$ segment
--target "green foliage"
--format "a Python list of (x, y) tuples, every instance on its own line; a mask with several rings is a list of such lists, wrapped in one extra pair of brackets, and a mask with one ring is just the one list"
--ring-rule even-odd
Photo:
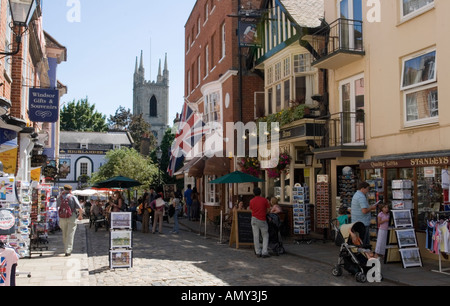
[(158, 178), (158, 167), (153, 163), (151, 159), (143, 156), (134, 149), (124, 148), (109, 151), (106, 155), (107, 162), (99, 168), (97, 172), (93, 174), (90, 182), (93, 184), (120, 175), (134, 179), (144, 184), (141, 188), (148, 188), (148, 186), (157, 182)]
[(87, 98), (86, 99), (82, 99), (77, 102), (73, 101), (68, 103), (62, 107), (60, 114), (61, 131), (97, 132), (105, 132), (108, 130), (106, 122), (106, 116), (100, 113), (95, 110), (95, 104), (91, 105), (90, 104)]

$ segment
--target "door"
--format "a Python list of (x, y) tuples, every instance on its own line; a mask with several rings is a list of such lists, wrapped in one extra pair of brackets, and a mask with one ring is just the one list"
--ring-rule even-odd
[(352, 50), (362, 50), (362, 0), (339, 0), (339, 15), (340, 39), (341, 49)]
[(365, 103), (364, 99), (365, 92), (364, 75), (360, 74), (341, 82), (339, 87), (341, 103), (341, 143), (344, 145), (359, 145), (364, 144), (365, 140)]

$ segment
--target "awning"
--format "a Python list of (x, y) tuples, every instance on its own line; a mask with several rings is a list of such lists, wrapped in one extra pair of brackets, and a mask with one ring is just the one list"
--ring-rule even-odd
[(196, 163), (189, 168), (188, 176), (197, 178), (201, 178), (203, 175), (204, 170), (205, 166), (206, 163), (204, 158), (200, 158)]
[(222, 176), (227, 174), (230, 173), (230, 159), (226, 157), (212, 157), (207, 160), (205, 164), (205, 169), (204, 167), (203, 175), (211, 175)]
[(190, 160), (181, 168), (174, 174), (175, 176), (180, 175), (181, 175), (188, 172), (192, 166), (193, 167), (196, 164), (201, 161), (202, 157), (195, 157)]

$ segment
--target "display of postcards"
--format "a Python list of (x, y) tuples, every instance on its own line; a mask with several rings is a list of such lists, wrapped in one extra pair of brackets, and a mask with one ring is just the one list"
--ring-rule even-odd
[(111, 250), (110, 253), (110, 268), (131, 268), (132, 266), (132, 251), (130, 250)]
[(412, 181), (410, 180), (393, 180), (392, 183), (392, 188), (395, 189), (405, 189), (412, 188)]
[(413, 247), (411, 246), (417, 247), (417, 243), (415, 231), (414, 229), (404, 229), (400, 230), (396, 230), (396, 234), (399, 247), (401, 248), (408, 247)]
[(112, 231), (110, 235), (110, 242), (111, 248), (131, 248), (132, 246), (132, 232), (130, 231)]
[(410, 210), (392, 210), (392, 213), (395, 227), (413, 227), (413, 223), (412, 219), (411, 212)]
[(114, 212), (116, 213), (111, 213), (111, 229), (131, 229), (132, 225), (131, 223), (132, 221), (132, 213), (130, 212)]
[(393, 198), (394, 199), (412, 199), (411, 190), (402, 189), (400, 190), (392, 190)]
[(294, 195), (293, 198), (294, 196), (294, 200), (299, 200), (303, 201), (305, 199), (304, 195)]
[(397, 200), (393, 200), (392, 203), (392, 209), (413, 209), (413, 205), (412, 200), (401, 200), (403, 201)]
[(419, 248), (406, 248), (404, 249), (399, 249), (400, 255), (401, 255), (402, 263), (404, 268), (415, 267), (422, 267), (422, 262), (420, 253)]

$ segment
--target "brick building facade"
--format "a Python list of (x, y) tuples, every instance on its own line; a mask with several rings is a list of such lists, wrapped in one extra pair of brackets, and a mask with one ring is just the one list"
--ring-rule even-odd
[[(208, 183), (215, 178), (237, 170), (235, 152), (227, 152), (227, 146), (224, 140), (230, 137), (226, 131), (226, 123), (232, 123), (253, 121), (255, 112), (255, 93), (264, 92), (264, 81), (261, 76), (246, 69), (245, 55), (248, 48), (240, 48), (238, 37), (238, 28), (239, 20), (236, 16), (239, 9), (240, 1), (198, 0), (195, 5), (185, 25), (185, 92), (186, 102), (193, 109), (203, 116), (207, 131), (205, 138), (216, 137), (223, 142), (223, 148), (204, 147), (202, 152), (211, 158), (203, 158), (205, 167), (197, 179), (196, 186), (201, 194), (201, 200), (212, 213), (211, 218), (221, 209), (228, 210), (224, 205), (232, 200), (221, 186), (215, 186)], [(261, 1), (248, 1), (244, 4), (259, 8)]]

